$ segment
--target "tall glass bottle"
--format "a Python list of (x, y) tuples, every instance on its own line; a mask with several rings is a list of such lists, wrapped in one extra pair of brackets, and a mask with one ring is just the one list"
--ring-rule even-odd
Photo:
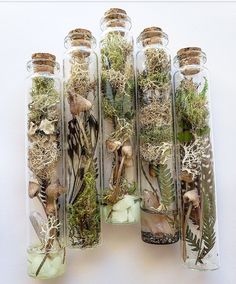
[(116, 8), (110, 8), (104, 15), (101, 21), (101, 28), (103, 32), (100, 44), (101, 54), (101, 87), (102, 105), (103, 167), (103, 211), (106, 222), (113, 223), (133, 223), (138, 221), (139, 215), (139, 199), (137, 195), (136, 163), (136, 146), (134, 142), (135, 124), (135, 99), (134, 76), (133, 39), (130, 33), (131, 23), (130, 19), (124, 10)]
[(151, 27), (143, 30), (137, 40), (138, 48), (137, 57), (137, 79), (138, 111), (139, 115), (137, 116), (138, 124), (139, 150), (139, 184), (142, 196), (141, 211), (141, 232), (143, 241), (155, 244), (169, 244), (179, 241), (178, 225), (177, 202), (174, 159), (174, 141), (172, 108), (171, 75), (171, 61), (169, 51), (166, 46), (168, 42), (168, 37), (159, 27)]
[(101, 226), (100, 217), (99, 189), (100, 185), (98, 175), (99, 177), (99, 125), (98, 112), (99, 108), (98, 95), (98, 63), (97, 56), (94, 50), (96, 43), (95, 39), (89, 30), (81, 29), (71, 30), (65, 40), (65, 46), (67, 49), (64, 58), (64, 86), (65, 106), (64, 104), (67, 157), (67, 161), (66, 165), (68, 193), (67, 206), (68, 246), (75, 248), (86, 248), (96, 246), (100, 241)]
[(26, 176), (28, 196), (29, 222), (28, 237), (29, 241), (28, 250), (28, 273), (31, 277), (43, 279), (49, 279), (59, 276), (64, 273), (65, 267), (65, 225), (64, 220), (65, 210), (64, 203), (65, 195), (64, 178), (62, 173), (63, 155), (63, 134), (61, 120), (61, 93), (60, 80), (57, 74), (59, 70), (59, 66), (55, 60), (55, 56), (47, 53), (37, 53), (32, 55), (32, 60), (28, 63), (27, 67), (30, 74), (28, 78), (27, 116), (26, 142), (27, 162)]
[(201, 270), (210, 270), (217, 269), (219, 265), (217, 241), (217, 229), (214, 168), (210, 118), (209, 105), (208, 80), (208, 72), (204, 65), (206, 61), (206, 55), (198, 47), (191, 47), (179, 50), (175, 59), (175, 63), (177, 70), (174, 76), (175, 93), (176, 133), (176, 137), (178, 156), (178, 168), (179, 188), (181, 195), (181, 209), (182, 247), (183, 259), (188, 267)]

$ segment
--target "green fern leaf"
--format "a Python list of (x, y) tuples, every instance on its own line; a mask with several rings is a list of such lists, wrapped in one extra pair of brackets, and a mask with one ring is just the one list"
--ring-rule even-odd
[(174, 182), (170, 171), (167, 166), (168, 165), (159, 165), (154, 167), (154, 170), (156, 170), (158, 178), (158, 180), (161, 196), (161, 201), (163, 205), (167, 208), (175, 201), (175, 189)]
[(189, 246), (193, 247), (190, 249), (195, 252), (197, 251), (197, 252), (201, 249), (200, 246), (200, 240), (191, 230), (189, 226), (187, 226), (186, 233), (186, 241), (188, 242)]

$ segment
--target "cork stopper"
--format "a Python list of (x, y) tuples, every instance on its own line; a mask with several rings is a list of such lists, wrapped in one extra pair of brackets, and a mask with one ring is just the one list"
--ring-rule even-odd
[[(129, 18), (125, 10), (118, 8), (111, 8), (105, 12), (102, 20), (102, 24), (106, 23), (106, 26), (109, 27), (125, 27), (127, 24), (127, 22), (131, 23)], [(131, 24), (130, 25), (131, 27)]]
[(84, 58), (89, 56), (91, 52), (90, 51), (90, 50), (92, 47), (96, 42), (96, 41), (92, 34), (89, 30), (81, 28), (77, 28), (70, 31), (65, 39), (65, 46), (66, 48), (71, 47), (79, 47), (76, 49), (72, 50), (72, 56), (75, 57)]
[(178, 61), (178, 65), (183, 68), (181, 72), (185, 75), (193, 75), (199, 73), (200, 69), (199, 67), (203, 60), (205, 64), (206, 59), (205, 55), (199, 47), (187, 47), (181, 49), (177, 52), (177, 56), (176, 58)]
[(54, 74), (54, 69), (56, 65), (56, 56), (52, 55), (54, 54), (46, 53), (35, 53), (30, 57), (32, 58), (33, 70), (35, 72), (48, 72)]
[(74, 46), (80, 46), (78, 45), (89, 47), (87, 48), (91, 48), (91, 42), (93, 38), (92, 34), (89, 30), (80, 28), (76, 28), (78, 29), (71, 30), (68, 35), (68, 39), (71, 41), (71, 45)]
[(157, 27), (147, 27), (149, 28), (145, 28), (140, 34), (137, 40), (141, 42), (143, 46), (145, 46), (153, 44), (161, 44), (165, 43), (165, 46), (168, 42), (168, 36), (163, 32), (161, 28)]

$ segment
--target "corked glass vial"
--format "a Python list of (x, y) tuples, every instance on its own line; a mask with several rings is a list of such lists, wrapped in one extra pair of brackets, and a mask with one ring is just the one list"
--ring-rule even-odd
[(61, 89), (60, 80), (58, 76), (59, 66), (54, 55), (47, 53), (35, 53), (27, 64), (27, 68), (30, 74), (27, 80), (28, 89), (26, 109), (26, 158), (27, 162), (26, 175), (27, 197), (29, 222), (28, 231), (28, 248), (27, 252), (28, 274), (29, 276), (40, 279), (49, 279), (57, 277), (63, 274), (65, 269), (65, 191), (65, 179), (62, 171), (63, 159), (63, 138), (62, 117), (61, 110), (62, 106)]
[(167, 47), (168, 41), (168, 36), (159, 27), (150, 27), (143, 30), (137, 40), (138, 51), (136, 56), (137, 80), (137, 102), (138, 108), (137, 123), (138, 127), (137, 136), (139, 139), (139, 185), (142, 199), (141, 206), (141, 232), (142, 240), (148, 243), (157, 244), (171, 244), (177, 242), (179, 238), (177, 200), (175, 170), (174, 145), (174, 131), (173, 126), (172, 103), (171, 59), (170, 53)]
[(177, 165), (178, 173), (178, 188), (181, 198), (181, 233), (182, 253), (184, 262), (189, 268), (201, 270), (216, 270), (219, 266), (217, 226), (215, 184), (213, 154), (212, 141), (212, 130), (210, 116), (210, 107), (208, 85), (209, 76), (208, 71), (205, 66), (206, 56), (199, 47), (187, 47), (179, 50), (175, 59), (175, 65), (177, 69), (174, 75), (175, 97), (175, 116), (176, 142), (178, 157)]
[(102, 178), (103, 195), (102, 199), (103, 209), (103, 215), (106, 222), (119, 224), (128, 223), (136, 223), (139, 219), (139, 199), (137, 191), (136, 153), (135, 134), (135, 95), (134, 72), (133, 43), (133, 39), (130, 30), (132, 22), (124, 10), (116, 8), (112, 8), (105, 12), (104, 16), (101, 21), (102, 37), (100, 42), (101, 60), (101, 103), (102, 109), (101, 113), (102, 127), (102, 135), (103, 139), (102, 144), (103, 151), (102, 162), (103, 173)]
[(99, 131), (100, 133), (99, 118), (98, 81), (98, 59), (94, 49), (96, 45), (96, 41), (92, 34), (89, 30), (79, 28), (69, 32), (65, 40), (65, 44), (66, 50), (63, 61), (64, 85), (64, 123), (65, 127), (67, 156), (66, 162), (67, 184), (68, 189), (67, 202), (67, 220), (68, 246), (72, 248), (91, 248), (99, 244), (101, 232), (99, 190), (100, 190), (99, 169)]

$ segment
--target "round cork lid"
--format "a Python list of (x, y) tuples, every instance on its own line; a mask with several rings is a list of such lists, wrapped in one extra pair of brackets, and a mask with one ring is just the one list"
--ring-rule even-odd
[(167, 34), (164, 33), (161, 28), (153, 26), (154, 27), (149, 27), (144, 29), (140, 34), (137, 40), (137, 41), (141, 41), (144, 47), (145, 46), (150, 44), (154, 44), (158, 43), (162, 44), (165, 40), (166, 44), (168, 43), (168, 38)]
[[(56, 59), (56, 56), (52, 54), (48, 53), (34, 53), (34, 55), (33, 53), (31, 57), (35, 62), (35, 64), (45, 64), (45, 61), (51, 62), (51, 64), (55, 63)], [(42, 62), (44, 63), (41, 63)]]
[(184, 48), (181, 48), (177, 53), (177, 57), (180, 66), (188, 65), (192, 65), (196, 64), (196, 65), (201, 63), (201, 61), (202, 59), (205, 64), (206, 58), (205, 54), (200, 47), (188, 47)]
[[(54, 73), (54, 69), (57, 64), (56, 61), (56, 56), (52, 54), (48, 53), (44, 53), (38, 52), (40, 53), (36, 53), (32, 54), (31, 59), (32, 59), (31, 64), (29, 62), (28, 66), (32, 64), (33, 70), (35, 72), (48, 72), (53, 74)], [(28, 67), (29, 69), (31, 68), (29, 67)]]
[(91, 48), (92, 45), (96, 43), (96, 41), (92, 34), (90, 30), (85, 29), (81, 28), (77, 28), (72, 30), (68, 33), (68, 35), (65, 39), (65, 46), (68, 47), (69, 45), (74, 46), (87, 46), (85, 47)]
[(179, 58), (180, 59), (188, 57), (193, 57), (200, 56), (202, 52), (201, 48), (199, 47), (187, 47), (185, 48), (181, 48), (177, 53), (177, 55)]
[(81, 28), (77, 28), (72, 30), (68, 33), (68, 37), (71, 39), (90, 39), (92, 38), (92, 34), (90, 30), (85, 29)]
[(127, 21), (129, 23), (128, 26), (131, 27), (131, 21), (127, 14), (125, 10), (118, 8), (111, 8), (105, 12), (104, 15), (104, 16), (101, 21), (101, 26), (106, 23), (106, 26), (109, 27), (124, 27), (127, 25)]
[(197, 74), (200, 70), (199, 64), (207, 62), (206, 61), (206, 56), (205, 54), (200, 47), (188, 47), (184, 48), (181, 48), (177, 53), (177, 55), (174, 61), (177, 63), (177, 67), (179, 64), (179, 67), (184, 67), (184, 68), (181, 72), (185, 75), (192, 75)]
[(124, 19), (128, 17), (126, 11), (122, 9), (118, 8), (111, 8), (104, 13), (104, 18), (108, 20), (117, 19)]

